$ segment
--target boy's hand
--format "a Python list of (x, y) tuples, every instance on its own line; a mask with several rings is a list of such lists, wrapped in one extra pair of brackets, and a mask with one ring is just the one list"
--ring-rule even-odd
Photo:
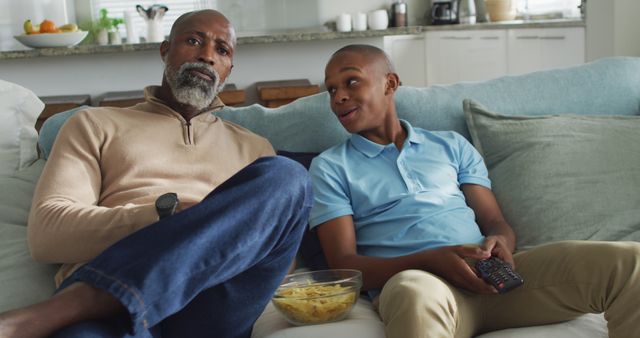
[(491, 251), (486, 250), (482, 247), (473, 245), (459, 245), (439, 248), (431, 251), (433, 258), (429, 265), (428, 271), (440, 276), (448, 282), (455, 286), (475, 293), (484, 294), (494, 294), (498, 291), (476, 275), (474, 270), (467, 262), (468, 260), (472, 261), (486, 259), (491, 256)]
[(501, 259), (505, 262), (511, 265), (512, 268), (515, 268), (515, 264), (512, 253), (507, 244), (506, 239), (502, 236), (498, 235), (486, 236), (484, 243), (482, 245), (482, 249), (490, 252), (492, 256), (496, 256)]

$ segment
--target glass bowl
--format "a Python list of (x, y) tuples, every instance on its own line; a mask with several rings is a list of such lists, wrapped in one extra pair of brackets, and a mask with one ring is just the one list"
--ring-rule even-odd
[(286, 276), (284, 281), (276, 291), (272, 299), (273, 305), (285, 318), (288, 322), (294, 325), (303, 325), (318, 324), (339, 321), (346, 317), (357, 301), (362, 283), (362, 274), (359, 270), (339, 269), (294, 273)]

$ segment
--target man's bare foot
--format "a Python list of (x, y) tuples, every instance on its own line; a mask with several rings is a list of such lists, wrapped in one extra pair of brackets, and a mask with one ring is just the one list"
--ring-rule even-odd
[(23, 308), (14, 310), (0, 314), (0, 338), (34, 338), (47, 337), (64, 327), (85, 320), (109, 317), (125, 309), (117, 300), (107, 293), (84, 283), (74, 283), (48, 300)]

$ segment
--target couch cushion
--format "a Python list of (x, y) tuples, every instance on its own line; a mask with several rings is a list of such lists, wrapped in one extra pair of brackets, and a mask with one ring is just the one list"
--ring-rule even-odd
[(89, 106), (83, 105), (78, 107), (62, 112), (56, 114), (47, 119), (41, 127), (38, 140), (38, 145), (41, 151), (42, 158), (47, 159), (51, 151), (54, 142), (60, 129), (67, 119), (79, 111), (89, 108)]
[(569, 239), (592, 240), (640, 240), (640, 192), (640, 116), (509, 116), (492, 113), (470, 100), (465, 100), (464, 107), (467, 121), (474, 144), (485, 159), (493, 185), (493, 190), (507, 220), (512, 226), (517, 235), (517, 244), (520, 249), (548, 242)]
[(3, 123), (0, 123), (0, 176), (10, 175), (20, 169), (28, 165), (37, 159), (37, 149), (36, 144), (38, 136), (35, 127), (35, 123), (39, 115), (45, 106), (34, 93), (27, 89), (12, 83), (0, 80), (0, 119)]
[(572, 338), (608, 338), (608, 332), (603, 314), (587, 314), (570, 321), (560, 323), (545, 325), (506, 329), (488, 333), (475, 337), (478, 338)]
[[(328, 265), (324, 256), (321, 245), (317, 236), (315, 229), (310, 229), (307, 227), (302, 239), (298, 253), (301, 260), (300, 265), (313, 270), (318, 270), (327, 269)], [(298, 162), (308, 169), (314, 157), (319, 153), (295, 152), (277, 150), (277, 154), (294, 160)]]
[(32, 165), (10, 176), (0, 178), (0, 223), (0, 312), (19, 307), (25, 306), (42, 300), (52, 295), (55, 288), (54, 277), (57, 267), (53, 265), (37, 263), (31, 257), (27, 246), (26, 233), (26, 225), (33, 192), (38, 178), (44, 165), (44, 160), (38, 160)]
[[(384, 338), (385, 336), (383, 324), (370, 302), (361, 297), (353, 310), (345, 320), (333, 323), (297, 327), (290, 324), (280, 315), (271, 303), (266, 308), (255, 324), (251, 338), (297, 338), (301, 337), (308, 338)], [(587, 314), (570, 321), (553, 324), (501, 330), (483, 334), (475, 338), (605, 338), (609, 336), (603, 314)]]
[(280, 313), (279, 314), (271, 302), (268, 305), (253, 327), (252, 338), (325, 338), (329, 337), (334, 338), (383, 338), (385, 337), (383, 324), (378, 315), (373, 309), (371, 302), (361, 297), (349, 314), (344, 320), (331, 323), (303, 326), (294, 326), (288, 323)]

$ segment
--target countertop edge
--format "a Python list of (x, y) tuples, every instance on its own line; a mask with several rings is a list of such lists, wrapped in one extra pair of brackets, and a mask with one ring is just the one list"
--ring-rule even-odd
[[(440, 25), (397, 27), (380, 30), (373, 30), (342, 32), (331, 31), (325, 32), (310, 32), (274, 34), (270, 35), (242, 36), (237, 39), (238, 45), (253, 44), (284, 43), (344, 39), (356, 39), (386, 36), (409, 35), (415, 35), (430, 31), (453, 31), (495, 29), (508, 29), (584, 27), (585, 23), (582, 19), (571, 20), (561, 19), (563, 20), (520, 21), (468, 24)], [(69, 47), (47, 48), (7, 51), (0, 51), (0, 60), (23, 59), (56, 56), (85, 55), (116, 53), (124, 53), (159, 50), (160, 43), (140, 43), (138, 44), (104, 45), (80, 45)]]

